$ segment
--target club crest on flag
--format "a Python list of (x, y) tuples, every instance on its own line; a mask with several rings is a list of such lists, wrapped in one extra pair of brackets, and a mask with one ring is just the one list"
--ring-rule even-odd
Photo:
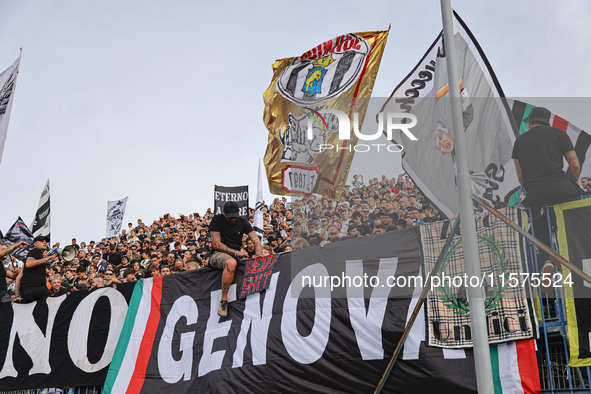
[(330, 100), (339, 96), (356, 83), (361, 73), (366, 58), (370, 51), (370, 46), (366, 40), (355, 34), (346, 34), (327, 41), (308, 51), (299, 57), (294, 58), (289, 66), (285, 68), (276, 85), (277, 91), (288, 100), (299, 105), (311, 105)]
[[(345, 34), (318, 45), (298, 57), (278, 59), (273, 66), (273, 77), (270, 85), (264, 94), (265, 108), (263, 119), (269, 133), (267, 149), (264, 158), (270, 192), (274, 194), (299, 196), (318, 193), (331, 198), (340, 198), (354, 154), (358, 138), (357, 134), (351, 134), (354, 128), (347, 130), (349, 138), (341, 138), (338, 116), (331, 115), (329, 111), (337, 111), (350, 119), (361, 129), (389, 31), (371, 31)], [(336, 149), (322, 149), (328, 145)]]

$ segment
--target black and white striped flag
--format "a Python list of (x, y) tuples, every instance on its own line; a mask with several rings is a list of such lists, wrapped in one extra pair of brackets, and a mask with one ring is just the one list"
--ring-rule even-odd
[(41, 235), (46, 236), (50, 236), (51, 225), (50, 210), (50, 183), (49, 179), (48, 179), (42, 191), (35, 217), (30, 227), (34, 238), (35, 237)]

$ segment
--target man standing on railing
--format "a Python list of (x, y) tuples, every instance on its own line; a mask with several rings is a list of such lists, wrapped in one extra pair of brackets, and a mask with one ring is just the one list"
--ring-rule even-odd
[[(537, 107), (532, 109), (528, 117), (522, 120), (528, 124), (528, 131), (517, 138), (514, 145), (512, 157), (514, 161), (519, 181), (526, 191), (526, 197), (522, 204), (532, 208), (532, 218), (535, 236), (550, 247), (549, 233), (543, 207), (578, 197), (582, 191), (577, 184), (580, 171), (580, 164), (576, 153), (570, 139), (564, 131), (550, 126), (550, 111), (542, 107)], [(563, 156), (567, 161), (569, 166), (566, 175), (563, 170)], [(542, 262), (548, 259), (548, 255), (540, 250), (540, 257)]]

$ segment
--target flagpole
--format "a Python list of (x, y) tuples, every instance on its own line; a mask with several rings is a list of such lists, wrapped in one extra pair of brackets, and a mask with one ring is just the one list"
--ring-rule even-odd
[[(472, 193), (470, 175), (468, 171), (467, 152), (464, 134), (457, 67), (457, 60), (453, 26), (453, 15), (450, 0), (440, 0), (442, 16), (449, 86), (451, 102), (452, 119), (457, 171), (457, 191), (462, 221), (461, 231), (467, 277), (481, 277), (481, 273), (478, 249), (478, 244), (472, 199)], [(484, 295), (483, 288), (468, 286), (468, 294), (470, 310), (474, 354), (478, 394), (493, 394), (494, 390), (484, 304)]]

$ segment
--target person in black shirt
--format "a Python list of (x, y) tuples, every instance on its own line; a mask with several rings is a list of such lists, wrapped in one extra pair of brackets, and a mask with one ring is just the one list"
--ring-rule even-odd
[(28, 254), (23, 271), (23, 275), (20, 284), (20, 294), (24, 302), (33, 301), (41, 297), (51, 295), (50, 291), (46, 285), (46, 271), (45, 264), (51, 262), (59, 260), (56, 254), (48, 256), (46, 250), (49, 237), (45, 236), (38, 236), (34, 238), (33, 244), (34, 248)]
[(7, 271), (3, 263), (4, 258), (14, 251), (14, 249), (19, 248), (23, 249), (27, 247), (28, 243), (22, 241), (15, 244), (0, 251), (0, 304), (3, 303), (10, 302), (11, 298), (7, 291), (6, 277), (15, 280), (21, 270), (16, 269), (17, 272)]
[[(550, 247), (550, 238), (545, 211), (542, 207), (562, 202), (577, 197), (582, 191), (577, 184), (580, 171), (580, 164), (572, 143), (566, 133), (559, 129), (550, 126), (549, 121), (551, 114), (546, 108), (538, 107), (532, 109), (528, 117), (522, 120), (528, 124), (528, 131), (517, 138), (514, 145), (512, 153), (519, 181), (526, 191), (526, 197), (522, 204), (532, 208), (532, 220), (535, 237)], [(563, 156), (567, 161), (569, 166), (566, 175), (563, 171)], [(550, 257), (544, 252), (539, 250), (540, 260), (544, 261)]]
[(243, 234), (246, 233), (255, 245), (255, 255), (260, 255), (262, 248), (260, 241), (252, 227), (246, 219), (239, 217), (239, 210), (238, 205), (234, 202), (227, 202), (224, 206), (222, 214), (215, 215), (211, 221), (210, 228), (212, 242), (212, 246), (215, 251), (209, 260), (209, 266), (222, 270), (222, 295), (218, 310), (218, 315), (226, 317), (228, 313), (228, 291), (233, 280), (238, 258), (248, 258), (250, 254), (245, 250), (241, 250), (242, 240)]
[[(539, 207), (558, 203), (577, 195), (582, 191), (577, 184), (580, 171), (580, 164), (570, 138), (562, 130), (549, 126), (550, 111), (542, 107), (538, 107), (531, 110), (529, 117), (523, 120), (528, 122), (528, 131), (517, 138), (515, 142), (512, 155), (520, 182), (526, 190), (526, 197), (522, 205), (533, 207)], [(563, 173), (563, 156), (567, 159), (569, 167), (567, 174)]]

